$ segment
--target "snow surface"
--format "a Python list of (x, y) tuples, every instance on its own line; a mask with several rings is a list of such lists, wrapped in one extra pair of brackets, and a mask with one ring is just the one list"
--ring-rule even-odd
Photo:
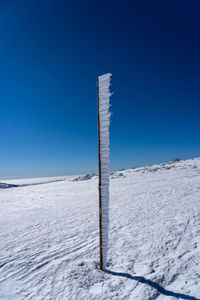
[(0, 190), (0, 300), (11, 299), (68, 299), (72, 300), (103, 299), (157, 300), (168, 299), (200, 299), (200, 158), (190, 160), (116, 172), (110, 176), (110, 217), (108, 259), (107, 273), (98, 270), (99, 254), (98, 215), (98, 178), (94, 176), (91, 180), (77, 181), (62, 181), (53, 183)]
[(32, 178), (14, 179), (6, 179), (0, 180), (0, 183), (4, 183), (6, 184), (22, 186), (27, 185), (41, 184), (46, 183), (60, 181), (66, 180), (70, 178), (73, 178), (79, 175), (75, 175), (71, 176), (71, 175), (69, 176), (65, 176), (47, 177)]

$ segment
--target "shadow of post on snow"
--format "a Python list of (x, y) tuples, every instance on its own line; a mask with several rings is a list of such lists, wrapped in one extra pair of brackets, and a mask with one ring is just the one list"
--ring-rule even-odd
[(196, 300), (200, 300), (200, 298), (196, 298), (192, 296), (180, 293), (173, 292), (162, 287), (157, 283), (145, 278), (146, 277), (140, 276), (133, 276), (127, 273), (116, 272), (112, 271), (105, 269), (107, 270), (104, 270), (106, 273), (111, 275), (123, 277), (137, 281), (141, 283), (143, 283), (155, 289), (162, 294), (168, 296), (172, 296), (178, 299)]

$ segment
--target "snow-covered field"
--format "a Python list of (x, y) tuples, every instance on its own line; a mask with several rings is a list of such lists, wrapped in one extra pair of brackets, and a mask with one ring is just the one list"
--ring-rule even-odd
[(28, 185), (39, 184), (53, 182), (62, 181), (67, 179), (76, 177), (78, 175), (75, 175), (71, 176), (66, 176), (48, 177), (31, 178), (17, 179), (10, 179), (4, 180), (6, 179), (0, 180), (0, 183), (15, 185), (17, 185), (21, 186)]
[(87, 180), (72, 181), (68, 180), (45, 184), (5, 189), (0, 189), (0, 300), (11, 299), (68, 299), (72, 300), (103, 299), (157, 300), (166, 299), (200, 299), (200, 158), (179, 162), (117, 172), (111, 175), (110, 186), (110, 219), (108, 261), (107, 272), (99, 272), (98, 267), (99, 253), (98, 244), (98, 181), (97, 177)]

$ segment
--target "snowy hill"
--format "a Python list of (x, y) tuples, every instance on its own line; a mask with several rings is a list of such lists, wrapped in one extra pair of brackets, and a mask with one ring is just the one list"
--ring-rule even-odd
[(98, 240), (98, 179), (95, 175), (88, 180), (68, 180), (40, 185), (29, 186), (0, 190), (0, 299), (68, 299), (72, 300), (103, 299), (158, 300), (167, 299), (200, 299), (200, 158), (122, 171), (111, 174), (110, 187), (110, 219), (108, 261), (107, 272), (100, 272), (97, 265), (99, 257)]

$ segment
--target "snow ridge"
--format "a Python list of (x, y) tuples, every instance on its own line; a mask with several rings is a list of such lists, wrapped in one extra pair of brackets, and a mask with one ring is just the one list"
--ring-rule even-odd
[(111, 95), (109, 90), (111, 74), (108, 73), (98, 77), (99, 81), (99, 111), (100, 133), (100, 149), (101, 171), (101, 202), (102, 208), (101, 206), (102, 212), (102, 241), (103, 263), (103, 268), (107, 267), (106, 266), (107, 255), (108, 239), (108, 235), (109, 213), (109, 173), (110, 175), (109, 168), (109, 136), (110, 114), (109, 108), (110, 106), (109, 99)]
[(17, 187), (17, 185), (4, 183), (0, 182), (0, 189), (4, 189), (8, 188)]

